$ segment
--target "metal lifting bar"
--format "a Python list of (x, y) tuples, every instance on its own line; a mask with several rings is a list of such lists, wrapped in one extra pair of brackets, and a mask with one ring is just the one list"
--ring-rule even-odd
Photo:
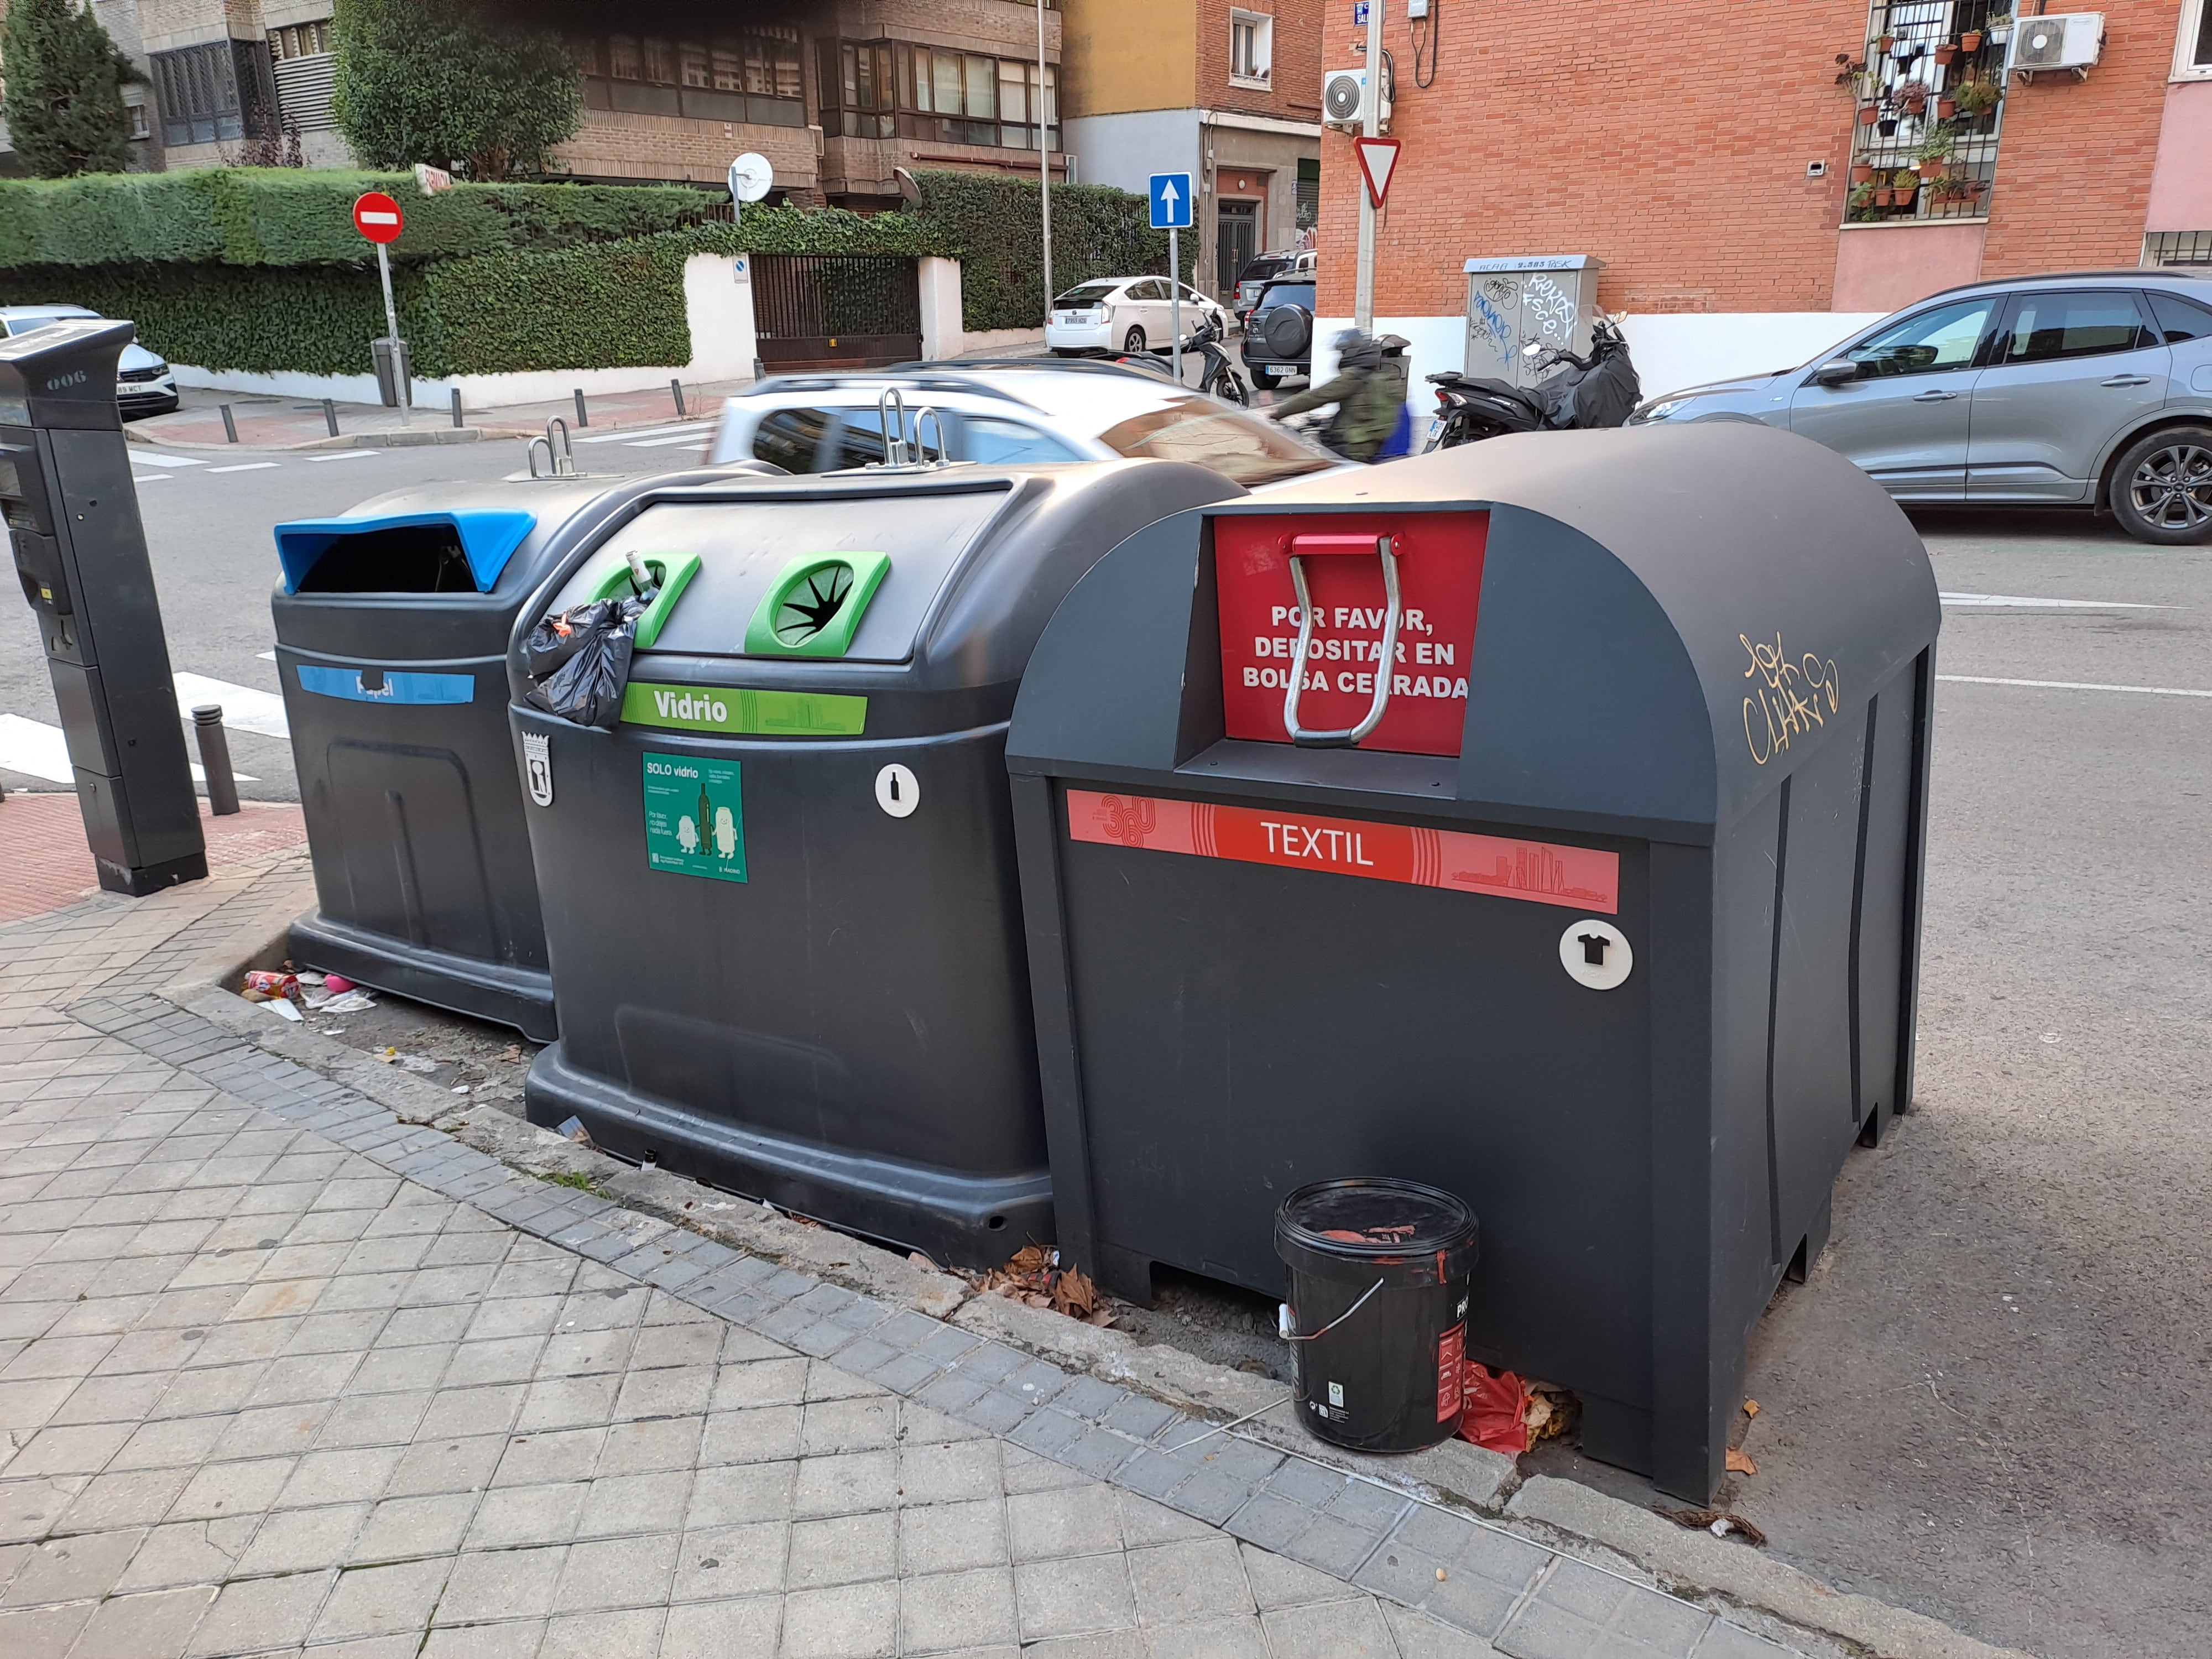
[(1386, 615), (1370, 707), (1364, 719), (1352, 727), (1334, 731), (1311, 731), (1299, 725), (1298, 707), (1312, 642), (1313, 611), (1302, 558), (1318, 554), (1340, 554), (1352, 550), (1350, 544), (1366, 538), (1345, 536), (1293, 538), (1289, 562), (1299, 611), (1299, 629), (1284, 709), (1285, 727), (1294, 745), (1304, 747), (1353, 747), (1378, 726), (1388, 708), (1402, 612), (1397, 555), (1391, 536), (1375, 537), (1373, 549), (1381, 560), (1386, 595)]

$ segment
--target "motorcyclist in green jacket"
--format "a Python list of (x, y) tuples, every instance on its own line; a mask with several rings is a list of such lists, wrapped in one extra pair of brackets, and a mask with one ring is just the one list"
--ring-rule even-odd
[(1338, 371), (1331, 380), (1272, 405), (1266, 413), (1274, 420), (1332, 404), (1338, 406), (1322, 434), (1322, 444), (1346, 459), (1364, 463), (1375, 460), (1397, 429), (1406, 408), (1409, 373), (1403, 356), (1407, 343), (1395, 335), (1377, 338), (1355, 329), (1341, 331), (1333, 343), (1338, 353)]

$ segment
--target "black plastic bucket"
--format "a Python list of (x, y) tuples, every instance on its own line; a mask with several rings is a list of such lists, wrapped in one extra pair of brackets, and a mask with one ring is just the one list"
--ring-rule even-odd
[(1307, 1185), (1289, 1194), (1276, 1213), (1275, 1249), (1289, 1270), (1290, 1334), (1296, 1358), (1295, 1387), (1303, 1421), (1317, 1437), (1369, 1453), (1412, 1451), (1439, 1443), (1456, 1433), (1462, 1413), (1464, 1333), (1469, 1279), (1478, 1253), (1478, 1224), (1469, 1207), (1452, 1194), (1419, 1183), (1392, 1179), (1342, 1179)]

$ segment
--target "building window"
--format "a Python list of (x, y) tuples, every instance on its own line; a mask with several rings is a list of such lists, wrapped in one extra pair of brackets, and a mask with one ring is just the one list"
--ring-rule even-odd
[(1846, 220), (1856, 223), (1982, 218), (1987, 216), (1997, 161), (2007, 81), (2007, 44), (1992, 38), (1990, 25), (2010, 21), (2013, 0), (1875, 0), (1870, 8), (1867, 42), (1850, 76), (1856, 105)]
[(796, 28), (766, 26), (737, 34), (697, 39), (614, 34), (584, 43), (587, 108), (794, 127), (805, 125), (801, 46)]
[(152, 55), (154, 78), (166, 145), (185, 145), (268, 136), (274, 124), (275, 100), (267, 53), (261, 40), (225, 40)]
[(1269, 83), (1272, 70), (1272, 16), (1243, 11), (1231, 12), (1231, 52), (1230, 72), (1232, 82), (1264, 87)]
[(2176, 79), (2212, 79), (2212, 0), (2184, 0), (2181, 27), (2178, 42), (2173, 73)]
[(824, 41), (821, 46), (825, 130), (851, 137), (884, 138), (897, 137), (948, 143), (1036, 149), (1040, 116), (1048, 130), (1048, 143), (1057, 149), (1056, 68), (1046, 65), (1040, 93), (1039, 65), (1024, 58), (1006, 59), (904, 43)]
[(126, 115), (130, 124), (129, 137), (134, 140), (147, 140), (152, 137), (149, 118), (143, 88), (126, 88), (124, 94)]
[(2212, 266), (2212, 229), (2191, 232), (2158, 232), (2147, 234), (2141, 264), (2147, 267), (2166, 266)]
[(280, 63), (301, 58), (329, 54), (333, 51), (331, 19), (323, 20), (270, 29), (268, 37), (272, 56)]

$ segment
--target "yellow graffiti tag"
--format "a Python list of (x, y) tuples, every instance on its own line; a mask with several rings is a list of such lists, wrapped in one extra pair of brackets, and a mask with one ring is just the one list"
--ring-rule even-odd
[(1795, 740), (1825, 725), (1826, 719), (1839, 712), (1840, 679), (1835, 661), (1809, 652), (1794, 659), (1785, 652), (1779, 631), (1771, 643), (1738, 635), (1750, 660), (1742, 678), (1756, 683), (1742, 703), (1747, 745), (1755, 763), (1763, 766)]

